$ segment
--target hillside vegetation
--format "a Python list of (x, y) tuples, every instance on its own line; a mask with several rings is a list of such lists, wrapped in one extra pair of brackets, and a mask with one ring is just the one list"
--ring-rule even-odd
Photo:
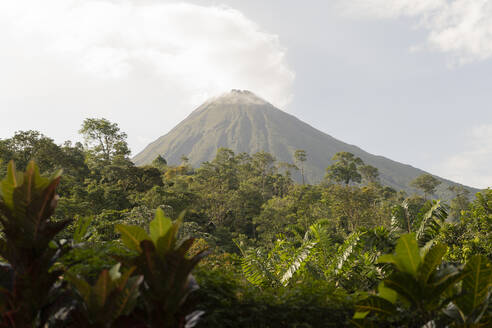
[(492, 287), (492, 189), (487, 189), (473, 195), (464, 187), (454, 186), (448, 192), (453, 195), (449, 201), (435, 200), (436, 190), (445, 184), (431, 175), (422, 174), (409, 182), (422, 194), (410, 193), (383, 184), (381, 171), (351, 149), (343, 149), (334, 154), (319, 183), (295, 182), (292, 174), (305, 175), (313, 154), (305, 149), (293, 149), (291, 162), (281, 162), (268, 152), (238, 153), (226, 148), (219, 148), (212, 159), (194, 168), (187, 157), (181, 156), (179, 164), (170, 165), (167, 158), (156, 156), (148, 165), (136, 166), (130, 159), (125, 134), (115, 124), (103, 119), (86, 119), (80, 131), (85, 143), (57, 145), (49, 138), (35, 131), (20, 132), (0, 142), (0, 220), (2, 231), (0, 242), (0, 326), (7, 327), (426, 327), (489, 327), (492, 319), (491, 291)]

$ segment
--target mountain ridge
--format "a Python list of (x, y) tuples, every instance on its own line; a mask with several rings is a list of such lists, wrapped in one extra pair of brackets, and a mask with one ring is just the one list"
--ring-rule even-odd
[[(384, 156), (370, 154), (357, 146), (345, 143), (313, 127), (294, 116), (279, 109), (251, 92), (234, 89), (230, 92), (210, 99), (196, 109), (170, 131), (150, 144), (133, 159), (137, 165), (149, 164), (156, 156), (161, 155), (171, 164), (179, 164), (181, 156), (187, 156), (193, 166), (198, 166), (203, 162), (212, 160), (215, 156), (217, 149), (221, 147), (229, 148), (236, 153), (245, 152), (251, 154), (260, 151), (269, 152), (280, 161), (294, 163), (294, 150), (305, 149), (308, 157), (305, 166), (307, 182), (318, 183), (323, 179), (326, 167), (332, 163), (331, 159), (336, 152), (347, 151), (359, 157), (366, 163), (379, 169), (382, 184), (410, 192), (416, 191), (408, 184), (419, 175), (427, 172), (409, 165), (392, 160)], [(460, 185), (451, 181), (438, 177), (443, 182), (438, 188), (437, 196), (448, 199), (449, 193), (446, 188), (451, 185)], [(479, 190), (464, 186), (472, 192)]]

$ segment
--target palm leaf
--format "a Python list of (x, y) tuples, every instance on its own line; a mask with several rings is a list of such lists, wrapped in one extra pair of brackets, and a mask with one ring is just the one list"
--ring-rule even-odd
[(281, 282), (284, 286), (287, 286), (290, 280), (297, 271), (301, 266), (303, 262), (307, 259), (316, 243), (317, 242), (306, 242), (302, 244), (302, 245), (296, 256), (295, 256), (285, 273), (282, 275)]
[(444, 206), (438, 200), (426, 213), (423, 217), (418, 227), (416, 237), (421, 247), (431, 240), (435, 238), (441, 228), (442, 225), (446, 219), (448, 214)]
[(345, 263), (356, 248), (360, 240), (360, 238), (363, 233), (359, 232), (352, 232), (347, 238), (344, 242), (339, 248), (337, 254), (333, 263), (335, 264), (334, 271), (336, 275), (343, 267)]

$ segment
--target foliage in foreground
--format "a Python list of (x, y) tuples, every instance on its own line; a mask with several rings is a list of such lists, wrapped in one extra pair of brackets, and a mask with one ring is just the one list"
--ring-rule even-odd
[(146, 315), (147, 321), (151, 326), (160, 327), (168, 326), (173, 327), (183, 326), (186, 322), (196, 321), (202, 313), (198, 311), (190, 313), (191, 304), (186, 303), (188, 296), (199, 287), (191, 274), (192, 270), (207, 253), (203, 249), (189, 259), (185, 256), (193, 245), (194, 239), (190, 238), (178, 245), (177, 234), (181, 222), (181, 218), (173, 223), (165, 216), (162, 210), (158, 209), (155, 218), (150, 224), (150, 236), (141, 227), (128, 225), (117, 225), (116, 228), (121, 234), (124, 245), (139, 254), (126, 260), (129, 265), (134, 265), (138, 272), (142, 274), (145, 280), (145, 285), (142, 290), (144, 303), (147, 311)]
[[(25, 173), (16, 172), (13, 162), (10, 162), (6, 178), (0, 184), (0, 221), (3, 227), (3, 237), (0, 241), (0, 253), (7, 263), (2, 264), (0, 304), (1, 325), (7, 327), (42, 327), (46, 325), (64, 327), (185, 327), (192, 327), (199, 317), (198, 313), (189, 316), (189, 310), (185, 303), (189, 294), (197, 288), (193, 278), (190, 274), (192, 269), (206, 253), (202, 252), (188, 259), (186, 254), (195, 241), (189, 238), (178, 244), (176, 235), (180, 222), (172, 223), (170, 219), (165, 217), (162, 211), (158, 211), (154, 220), (150, 224), (150, 236), (140, 227), (123, 225), (117, 226), (122, 235), (123, 245), (139, 253), (121, 260), (134, 264), (120, 274), (120, 263), (109, 270), (103, 270), (94, 285), (70, 271), (64, 272), (59, 258), (68, 250), (67, 241), (56, 242), (56, 236), (70, 221), (54, 221), (51, 217), (55, 210), (57, 198), (55, 190), (61, 174), (57, 174), (51, 178), (42, 178), (34, 162), (30, 162)], [(80, 230), (76, 230), (77, 240), (85, 233)], [(140, 302), (144, 308), (135, 306)]]
[(61, 243), (54, 242), (54, 238), (70, 221), (66, 220), (57, 222), (50, 220), (50, 216), (54, 213), (57, 201), (55, 190), (60, 178), (60, 172), (49, 178), (41, 177), (38, 169), (32, 161), (28, 166), (25, 173), (17, 172), (13, 163), (9, 163), (7, 177), (0, 182), (0, 221), (2, 225), (3, 237), (0, 241), (0, 254), (7, 263), (2, 264), (2, 283), (0, 291), (0, 311), (4, 325), (15, 327), (41, 326), (47, 321), (50, 310), (62, 292), (59, 276), (63, 273), (60, 269), (53, 266), (67, 248)]
[[(444, 325), (476, 327), (487, 327), (492, 323), (489, 305), (492, 282), (492, 265), (486, 257), (479, 255), (473, 256), (466, 264), (463, 269), (443, 262), (443, 258), (448, 248), (442, 244), (429, 245), (419, 249), (414, 234), (403, 234), (398, 241), (394, 254), (383, 255), (379, 259), (379, 263), (390, 263), (395, 270), (379, 284), (377, 295), (370, 295), (356, 305), (356, 312), (352, 322), (359, 327), (371, 326), (376, 323), (375, 317), (399, 326), (405, 324), (413, 327)], [(403, 318), (406, 313), (411, 313), (412, 317)]]

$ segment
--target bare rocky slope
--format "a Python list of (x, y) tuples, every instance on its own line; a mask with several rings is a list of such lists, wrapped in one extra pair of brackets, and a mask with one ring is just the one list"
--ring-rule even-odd
[[(251, 154), (260, 151), (265, 151), (274, 155), (278, 161), (294, 163), (294, 151), (301, 148), (307, 152), (308, 159), (305, 164), (306, 178), (311, 183), (319, 183), (325, 175), (325, 168), (331, 164), (331, 159), (336, 152), (347, 151), (359, 157), (367, 164), (377, 167), (380, 173), (381, 182), (398, 190), (415, 191), (409, 185), (412, 180), (425, 172), (417, 168), (391, 160), (387, 158), (370, 154), (356, 146), (344, 143), (312, 127), (293, 116), (278, 109), (249, 91), (233, 90), (228, 93), (208, 101), (198, 108), (168, 133), (150, 144), (132, 160), (138, 165), (148, 164), (160, 154), (171, 164), (179, 164), (183, 155), (187, 156), (194, 167), (198, 166), (203, 162), (213, 160), (218, 148), (225, 147), (237, 153), (246, 152)], [(447, 188), (456, 183), (440, 178), (443, 183), (438, 188), (437, 196), (447, 200), (450, 195)], [(467, 187), (473, 193), (478, 190)]]

